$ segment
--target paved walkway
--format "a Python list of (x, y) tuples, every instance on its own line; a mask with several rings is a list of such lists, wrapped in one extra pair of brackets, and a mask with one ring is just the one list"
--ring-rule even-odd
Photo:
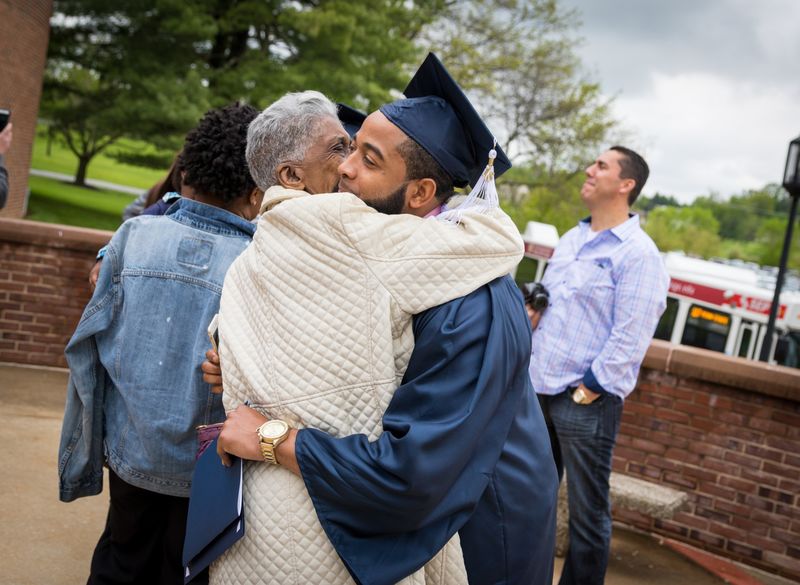
[[(100, 180), (92, 179), (86, 179), (87, 185), (97, 188), (111, 190), (139, 196), (146, 189), (128, 186)], [(36, 169), (30, 169), (29, 174), (34, 176), (38, 176), (68, 182), (74, 182), (74, 176), (72, 175)]]
[[(67, 504), (58, 501), (57, 474), (57, 453), (67, 377), (64, 370), (22, 367), (0, 364), (0, 443), (5, 447), (0, 453), (0, 585), (76, 585), (85, 582), (92, 550), (103, 527), (107, 505), (106, 493)], [(615, 527), (611, 559), (606, 582), (610, 585), (720, 585), (722, 581), (673, 551), (660, 545), (653, 538)], [(562, 561), (556, 559), (557, 575)]]
[(0, 557), (0, 583), (11, 585), (74, 585), (85, 583), (91, 552), (103, 525), (107, 502), (105, 494), (64, 505), (58, 501), (57, 454), (67, 375), (62, 371), (0, 367), (0, 442), (5, 448), (0, 451)]

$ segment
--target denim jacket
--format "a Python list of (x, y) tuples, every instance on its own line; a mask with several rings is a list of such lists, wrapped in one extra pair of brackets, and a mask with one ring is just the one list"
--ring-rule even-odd
[(188, 496), (196, 449), (195, 426), (225, 420), (220, 396), (211, 393), (209, 385), (203, 382), (200, 366), (210, 345), (206, 328), (218, 309), (224, 277), (231, 263), (250, 243), (256, 226), (225, 210), (182, 198), (165, 216), (144, 216), (124, 222), (110, 242), (94, 292), (65, 351), (70, 373), (58, 461), (60, 500), (67, 501), (102, 492), (102, 470), (104, 462), (126, 483), (166, 495)]

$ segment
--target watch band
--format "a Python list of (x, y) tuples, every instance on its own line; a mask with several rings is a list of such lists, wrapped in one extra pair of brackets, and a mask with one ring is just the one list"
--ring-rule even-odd
[(279, 438), (272, 442), (268, 442), (260, 439), (260, 446), (262, 455), (265, 461), (269, 463), (277, 465), (279, 464), (277, 460), (275, 450), (287, 437)]

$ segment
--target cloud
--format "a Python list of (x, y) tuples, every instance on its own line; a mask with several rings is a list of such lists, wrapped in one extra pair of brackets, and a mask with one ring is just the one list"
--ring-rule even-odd
[(800, 36), (795, 33), (800, 18), (800, 3), (795, 0), (764, 0), (756, 5), (750, 0), (673, 0), (669, 2), (643, 2), (635, 0), (563, 0), (564, 8), (576, 8), (582, 16), (583, 25), (580, 31), (587, 41), (580, 50), (584, 61), (590, 68), (600, 71), (605, 88), (613, 94), (621, 89), (627, 92), (641, 87), (648, 79), (651, 68), (671, 73), (692, 72), (714, 72), (726, 76), (766, 80), (778, 83), (796, 84), (797, 56), (800, 52)]
[(800, 133), (800, 61), (800, 36), (796, 32), (800, 17), (800, 3), (796, 0), (764, 0), (756, 4), (750, 0), (673, 0), (669, 2), (642, 2), (638, 0), (562, 0), (562, 7), (578, 9), (584, 23), (579, 33), (586, 39), (579, 51), (585, 65), (607, 95), (615, 97), (614, 110), (631, 140), (647, 153), (653, 172), (645, 192), (665, 192), (687, 201), (713, 190), (725, 196), (781, 180), (788, 141)]
[(788, 143), (800, 130), (797, 105), (800, 101), (800, 94), (781, 87), (771, 87), (745, 80), (736, 81), (716, 75), (701, 73), (678, 74), (652, 73), (648, 91), (634, 96), (620, 96), (613, 107), (626, 128), (633, 129), (635, 145), (643, 151), (653, 170), (645, 192), (672, 194), (684, 202), (712, 191), (727, 195), (764, 186), (767, 182), (780, 182)]

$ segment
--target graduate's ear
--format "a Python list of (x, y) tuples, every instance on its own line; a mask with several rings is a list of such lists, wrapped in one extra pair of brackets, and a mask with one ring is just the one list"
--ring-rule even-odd
[(287, 162), (279, 164), (276, 174), (280, 185), (288, 189), (305, 190), (304, 174), (301, 166)]
[(435, 207), (437, 188), (436, 182), (430, 178), (424, 178), (411, 181), (406, 188), (406, 206), (411, 212)]

